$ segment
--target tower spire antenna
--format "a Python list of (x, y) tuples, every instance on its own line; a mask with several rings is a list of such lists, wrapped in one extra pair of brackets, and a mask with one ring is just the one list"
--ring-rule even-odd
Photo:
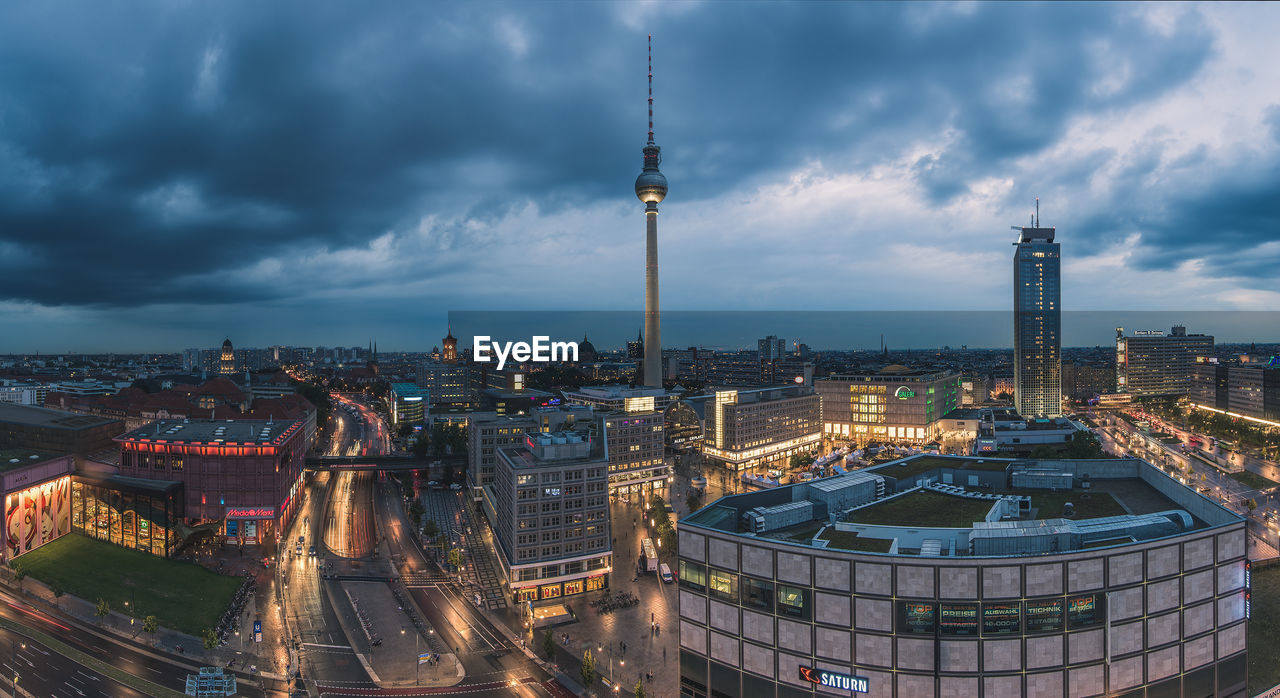
[(1035, 199), (1035, 226), (1033, 227), (1039, 228), (1040, 226), (1039, 203), (1038, 195)]
[(648, 144), (654, 144), (653, 111), (653, 107), (652, 84), (653, 80), (652, 59), (652, 35), (648, 34), (648, 115), (649, 119), (648, 124)]

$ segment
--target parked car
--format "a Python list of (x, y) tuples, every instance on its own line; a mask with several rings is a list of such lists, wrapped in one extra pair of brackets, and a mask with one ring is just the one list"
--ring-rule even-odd
[(453, 483), (449, 485), (449, 489), (453, 491), (460, 491), (462, 488), (460, 484), (456, 483)]

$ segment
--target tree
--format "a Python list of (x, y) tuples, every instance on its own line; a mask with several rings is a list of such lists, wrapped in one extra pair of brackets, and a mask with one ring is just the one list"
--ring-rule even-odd
[(644, 689), (642, 680), (638, 679), (635, 688), (635, 698), (645, 698), (646, 694)]
[(1258, 504), (1254, 498), (1247, 499), (1246, 505), (1249, 511), (1252, 512), (1257, 508)]
[(143, 620), (142, 627), (143, 631), (153, 636), (153, 638), (158, 629), (158, 618), (154, 615), (147, 615)]
[(550, 661), (554, 658), (555, 648), (555, 642), (549, 628), (544, 633), (542, 647), (543, 653), (548, 661)]
[(213, 650), (218, 646), (219, 638), (216, 632), (211, 628), (206, 628), (203, 633), (202, 640), (202, 644), (206, 650)]
[(99, 598), (96, 605), (95, 614), (99, 619), (100, 626), (101, 625), (105, 617), (110, 614), (111, 610), (109, 602), (103, 598)]
[(423, 516), (425, 512), (425, 508), (421, 502), (421, 501), (415, 498), (410, 504), (409, 509), (409, 516), (416, 526), (420, 525)]
[(20, 562), (14, 561), (10, 563), (11, 572), (14, 578), (17, 582), (21, 592), (23, 589), (23, 582), (27, 574), (24, 566)]
[(595, 668), (595, 660), (589, 648), (584, 650), (580, 674), (583, 681), (583, 685), (589, 689), (594, 683), (596, 675)]
[(1059, 457), (1059, 453), (1053, 448), (1047, 445), (1042, 444), (1034, 447), (1030, 452), (1029, 457), (1036, 460), (1051, 460)]
[(422, 530), (425, 538), (430, 539), (434, 539), (439, 532), (439, 528), (434, 520), (428, 519), (422, 524)]
[(453, 567), (455, 571), (460, 570), (464, 562), (464, 557), (461, 549), (453, 548), (448, 553), (446, 558), (449, 565)]
[(55, 599), (55, 604), (60, 610), (60, 599), (64, 594), (65, 592), (59, 584), (53, 582), (50, 586), (51, 592)]
[(697, 491), (691, 491), (687, 497), (686, 502), (689, 512), (693, 512), (702, 507), (703, 503), (703, 498), (701, 493)]
[(1105, 457), (1099, 440), (1093, 432), (1083, 431), (1074, 434), (1065, 451), (1066, 458), (1074, 459), (1100, 459)]

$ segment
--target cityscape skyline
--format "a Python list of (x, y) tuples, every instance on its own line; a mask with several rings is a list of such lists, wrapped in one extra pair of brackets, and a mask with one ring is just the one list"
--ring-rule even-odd
[[(548, 308), (547, 271), (594, 309), (634, 308), (641, 275), (617, 275), (639, 255), (627, 203), (643, 79), (635, 60), (648, 30), (660, 37), (664, 137), (682, 196), (668, 205), (666, 308), (827, 309), (995, 309), (1005, 307), (1009, 288), (1001, 259), (1007, 226), (1026, 222), (1035, 195), (1073, 250), (1062, 270), (1064, 308), (1265, 309), (1277, 300), (1274, 191), (1280, 160), (1280, 111), (1264, 88), (1280, 70), (1256, 37), (1280, 15), (1270, 7), (1005, 5), (819, 6), (804, 14), (774, 4), (759, 7), (765, 22), (741, 9), (648, 5), (641, 18), (611, 5), (580, 11), (567, 23), (559, 5), (505, 6), (494, 23), (447, 4), (442, 15), (331, 10), (306, 19), (287, 6), (263, 15), (232, 7), (130, 17), (127, 24), (169, 30), (183, 42), (97, 29), (93, 10), (68, 20), (53, 9), (12, 9), (5, 42), (14, 114), (0, 129), (9, 186), (0, 204), (0, 320), (9, 329), (0, 352), (76, 344), (111, 331), (146, 344), (198, 345), (196, 327), (249, 336), (269, 326), (289, 334), (376, 336), (405, 347), (454, 308)], [(394, 62), (362, 48), (352, 34), (404, 39), (440, 27), (457, 32), (458, 41), (423, 47), (408, 40)], [(118, 60), (62, 51), (35, 29), (56, 27), (63, 42), (93, 38)], [(275, 43), (271, 23), (306, 21), (308, 37)], [(422, 96), (402, 92), (420, 70), (443, 81)], [(92, 87), (109, 82), (141, 101), (134, 111)], [(65, 84), (63, 103), (36, 88), (46, 73)], [(401, 94), (400, 108), (377, 110), (365, 95)], [(261, 153), (251, 169), (223, 155), (232, 151)], [(514, 96), (528, 106), (517, 115), (491, 106)], [(1032, 37), (1017, 26), (1055, 25), (1063, 31)], [(448, 134), (451, 147), (438, 152), (428, 134)], [(76, 113), (94, 113), (97, 127), (81, 130)], [(474, 76), (477, 61), (493, 70)]]

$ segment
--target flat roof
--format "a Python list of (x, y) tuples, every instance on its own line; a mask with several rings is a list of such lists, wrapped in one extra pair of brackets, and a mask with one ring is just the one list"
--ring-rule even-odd
[(40, 407), (7, 403), (0, 403), (0, 422), (32, 426), (73, 430), (83, 429), (120, 422), (121, 420), (105, 417), (79, 414)]
[(160, 420), (118, 436), (116, 441), (146, 441), (164, 443), (271, 443), (277, 441), (296, 425), (301, 424), (300, 420)]
[[(939, 553), (917, 552), (925, 544), (940, 544), (944, 555), (966, 555), (975, 536), (986, 537), (989, 528), (1009, 525), (1053, 524), (1093, 548), (1099, 531), (1143, 529), (1134, 535), (1145, 540), (1168, 534), (1167, 526), (1177, 526), (1180, 532), (1240, 523), (1242, 518), (1173, 478), (1161, 469), (1138, 459), (1024, 459), (918, 455), (814, 481), (726, 496), (687, 517), (681, 523), (739, 535), (813, 547), (869, 552), (888, 552), (890, 541), (898, 540), (897, 555), (933, 555)], [(831, 496), (844, 479), (880, 475), (887, 486), (872, 496), (840, 501)], [(757, 508), (774, 510), (783, 527), (758, 530), (743, 515)], [(813, 502), (811, 518), (803, 521), (789, 520), (779, 512), (781, 507), (803, 501)], [(1050, 549), (1028, 550), (1020, 554), (1042, 554)], [(1053, 548), (1053, 552), (1069, 552), (1072, 548)]]
[(14, 447), (0, 447), (0, 472), (4, 472), (62, 457), (63, 454), (59, 454), (26, 448)]

